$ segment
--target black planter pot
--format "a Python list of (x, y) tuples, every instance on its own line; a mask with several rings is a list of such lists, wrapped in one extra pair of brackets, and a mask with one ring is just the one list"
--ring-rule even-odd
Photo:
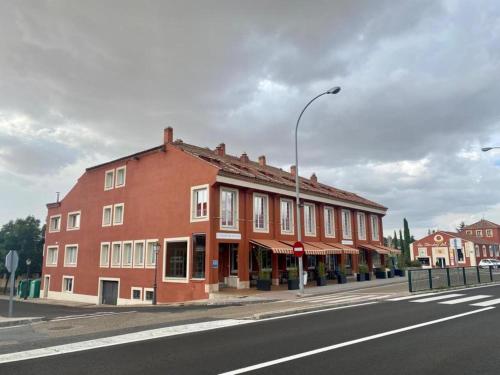
[(371, 274), (369, 273), (365, 273), (364, 276), (365, 277), (365, 281), (367, 281), (371, 280)]
[(366, 274), (364, 273), (358, 273), (357, 276), (357, 280), (358, 282), (365, 281), (366, 279)]
[(396, 271), (395, 269), (395, 274), (396, 276), (405, 277), (406, 275), (406, 271), (403, 269), (397, 269)]
[(257, 282), (257, 289), (263, 291), (270, 291), (271, 289), (271, 280), (267, 279), (262, 280), (258, 279)]
[(317, 277), (316, 282), (318, 287), (319, 286), (326, 286), (327, 284), (326, 276), (321, 276), (323, 277)]
[(346, 276), (341, 274), (337, 274), (337, 278), (338, 284), (343, 284), (347, 283), (347, 281)]
[(376, 279), (383, 279), (387, 278), (387, 272), (383, 271), (375, 271), (375, 275)]
[(388, 271), (387, 272), (387, 277), (389, 278), (393, 278), (394, 276), (394, 270), (392, 269)]
[(300, 285), (299, 279), (289, 279), (288, 282), (288, 290), (295, 290), (299, 289), (299, 283)]

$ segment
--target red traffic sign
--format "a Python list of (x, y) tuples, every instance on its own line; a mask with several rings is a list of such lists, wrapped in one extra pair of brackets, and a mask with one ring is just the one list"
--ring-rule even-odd
[(299, 241), (298, 241), (294, 243), (293, 248), (294, 255), (297, 257), (299, 257), (303, 256), (304, 252), (304, 245)]

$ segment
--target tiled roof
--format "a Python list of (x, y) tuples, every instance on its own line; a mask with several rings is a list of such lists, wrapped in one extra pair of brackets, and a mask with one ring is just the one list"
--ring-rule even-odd
[[(243, 161), (238, 157), (226, 154), (220, 156), (217, 152), (210, 149), (187, 144), (181, 141), (176, 141), (171, 143), (176, 147), (188, 153), (206, 161), (219, 168), (219, 175), (223, 175), (267, 185), (271, 185), (290, 190), (295, 189), (295, 179), (294, 175), (279, 168), (273, 167), (266, 164), (265, 166), (251, 160)], [(377, 203), (364, 198), (356, 194), (342, 190), (304, 178), (300, 177), (300, 187), (301, 191), (310, 193), (310, 194), (362, 205), (383, 210), (387, 210), (387, 208)]]
[(466, 229), (489, 229), (500, 228), (500, 225), (484, 219), (470, 225), (464, 227), (464, 231)]
[(466, 235), (465, 233), (461, 232), (457, 233), (451, 232), (444, 232), (452, 236), (461, 238), (472, 242), (476, 244), (478, 244), (493, 245), (499, 243), (487, 238), (481, 237), (477, 237), (470, 235)]

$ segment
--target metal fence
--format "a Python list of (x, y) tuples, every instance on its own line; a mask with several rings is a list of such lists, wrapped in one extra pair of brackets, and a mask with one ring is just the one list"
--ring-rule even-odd
[(464, 267), (456, 267), (454, 268), (415, 269), (408, 271), (409, 292), (413, 292), (429, 290), (472, 285), (495, 282), (500, 282), (500, 268)]

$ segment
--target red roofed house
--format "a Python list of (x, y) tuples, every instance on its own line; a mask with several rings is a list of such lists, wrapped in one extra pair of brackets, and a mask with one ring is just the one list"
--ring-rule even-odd
[[(267, 165), (265, 156), (260, 156), (258, 162), (251, 161), (244, 152), (239, 158), (226, 154), (224, 143), (213, 150), (173, 141), (173, 128), (165, 128), (164, 142), (159, 146), (89, 168), (61, 201), (48, 204), (47, 229), (43, 268), (43, 297), (69, 299), (101, 304), (151, 303), (155, 274), (158, 281), (157, 302), (183, 301), (206, 298), (221, 287), (250, 288), (260, 266), (271, 271), (274, 285), (281, 281), (284, 271), (297, 263), (290, 246), (296, 239), (294, 167), (289, 172)], [(319, 259), (324, 261), (330, 270), (342, 265), (355, 274), (359, 262), (365, 262), (371, 267), (382, 262), (392, 250), (384, 247), (382, 219), (387, 209), (383, 206), (355, 194), (321, 184), (314, 175), (309, 179), (301, 178), (303, 237), (305, 245), (305, 268), (312, 273)], [(256, 253), (264, 254), (261, 265), (257, 264)], [(157, 242), (159, 246), (157, 268), (155, 252)]]

